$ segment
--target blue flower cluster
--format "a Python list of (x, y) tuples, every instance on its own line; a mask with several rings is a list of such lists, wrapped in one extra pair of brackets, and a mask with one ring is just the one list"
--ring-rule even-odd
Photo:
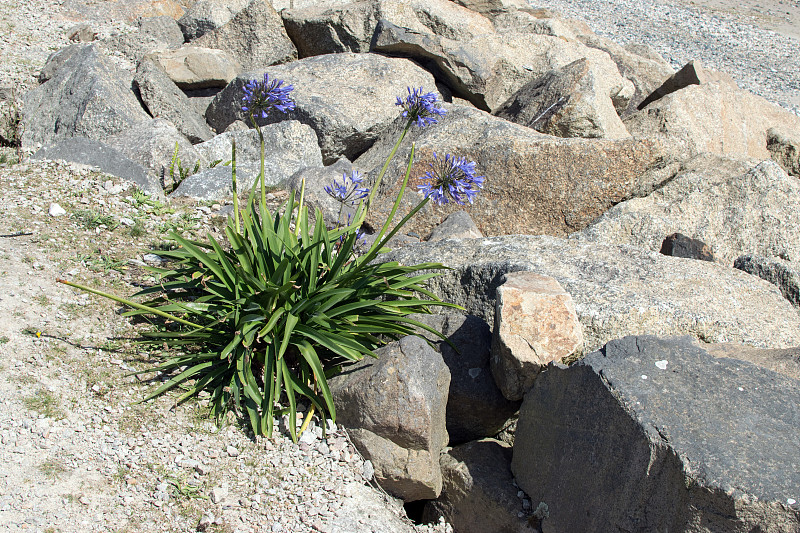
[(424, 127), (438, 122), (437, 117), (445, 115), (446, 110), (440, 106), (441, 103), (435, 93), (431, 92), (423, 94), (423, 89), (421, 86), (419, 89), (407, 87), (408, 94), (405, 99), (397, 97), (396, 105), (403, 108), (402, 116), (416, 123), (417, 126)]
[(434, 160), (430, 165), (432, 169), (428, 171), (420, 178), (429, 182), (418, 186), (418, 188), (426, 198), (430, 198), (439, 205), (448, 204), (451, 197), (458, 205), (464, 205), (466, 201), (472, 203), (479, 190), (483, 187), (484, 177), (475, 175), (475, 162), (468, 161), (465, 157), (457, 157), (446, 154), (442, 160), (434, 151)]
[(291, 85), (283, 86), (284, 80), (270, 79), (267, 73), (265, 73), (262, 81), (256, 79), (248, 81), (244, 87), (245, 96), (242, 99), (242, 110), (249, 112), (255, 117), (266, 118), (269, 110), (273, 108), (284, 113), (295, 109), (295, 104), (288, 95), (295, 88)]
[(325, 192), (333, 198), (343, 204), (354, 206), (361, 200), (365, 198), (369, 195), (370, 189), (366, 187), (361, 187), (363, 179), (358, 171), (353, 171), (351, 175), (343, 174), (342, 182), (340, 183), (334, 178), (332, 184), (324, 187)]

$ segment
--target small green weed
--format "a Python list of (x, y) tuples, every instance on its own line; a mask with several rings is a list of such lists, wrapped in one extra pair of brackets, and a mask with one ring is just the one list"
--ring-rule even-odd
[(188, 177), (196, 173), (200, 170), (200, 161), (196, 162), (193, 168), (188, 167), (184, 168), (180, 159), (178, 156), (179, 148), (178, 142), (176, 141), (174, 152), (167, 175), (164, 176), (163, 181), (164, 191), (168, 194), (176, 190), (181, 183)]
[(73, 213), (72, 217), (87, 229), (95, 229), (103, 226), (112, 231), (117, 228), (119, 224), (112, 215), (103, 215), (87, 208), (86, 210), (80, 210)]
[(59, 479), (64, 474), (68, 472), (68, 469), (60, 462), (54, 459), (49, 459), (39, 465), (38, 468), (47, 478), (54, 479)]
[(0, 336), (0, 345), (3, 344), (7, 344), (9, 341), (10, 343), (10, 338), (6, 336)]
[(61, 419), (65, 417), (65, 413), (61, 410), (58, 399), (48, 390), (42, 389), (33, 396), (29, 396), (22, 401), (28, 409), (50, 418), (57, 420)]
[(145, 226), (138, 220), (136, 220), (133, 226), (130, 227), (129, 232), (130, 236), (134, 238), (138, 238), (144, 236), (147, 232)]

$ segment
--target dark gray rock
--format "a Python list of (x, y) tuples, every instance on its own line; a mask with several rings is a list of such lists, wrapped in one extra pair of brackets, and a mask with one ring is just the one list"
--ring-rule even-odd
[(793, 131), (787, 128), (770, 128), (767, 132), (767, 148), (770, 154), (771, 158), (775, 161), (790, 175), (800, 178), (800, 134), (797, 130)]
[(519, 489), (515, 486), (510, 466), (511, 460), (511, 448), (503, 443), (489, 439), (465, 443), (442, 454), (440, 461), (443, 478), (443, 489), (440, 497), (426, 504), (422, 517), (423, 523), (436, 523), (441, 516), (460, 533), (539, 533), (540, 529), (532, 527), (536, 524), (535, 519), (529, 521), (532, 510), (523, 509), (523, 501), (517, 494)]
[(287, 62), (297, 58), (297, 51), (284, 29), (281, 17), (267, 0), (251, 0), (248, 5), (238, 12), (230, 21), (215, 29), (208, 31), (190, 42), (195, 46), (220, 49), (229, 53), (247, 70), (262, 69), (270, 65)]
[(783, 260), (779, 258), (769, 258), (757, 255), (749, 254), (738, 257), (733, 263), (733, 267), (761, 278), (777, 286), (785, 298), (796, 307), (800, 309), (800, 270), (796, 263)]
[[(296, 121), (288, 121), (262, 127), (265, 146), (265, 186), (283, 186), (293, 174), (307, 167), (318, 167), (322, 165), (322, 159), (314, 132), (307, 126)], [(260, 143), (256, 129), (242, 131), (223, 133), (206, 142), (194, 146), (198, 153), (210, 164), (214, 162), (223, 163), (231, 160), (232, 139), (236, 140), (237, 154), (237, 187), (240, 192), (247, 191), (256, 184), (256, 180), (260, 172)], [(184, 180), (173, 194), (175, 196), (186, 196), (199, 199), (220, 200), (232, 195), (231, 166), (219, 165), (202, 171)]]
[(589, 243), (546, 236), (512, 236), (419, 243), (393, 251), (383, 258), (409, 265), (435, 261), (452, 268), (429, 282), (429, 288), (445, 300), (462, 305), (470, 313), (494, 324), (495, 292), (505, 273), (525, 270), (552, 277), (572, 296), (585, 340), (584, 353), (598, 348), (610, 340), (633, 334), (690, 335), (707, 342), (738, 342), (764, 348), (786, 348), (800, 345), (800, 315), (775, 287), (755, 277), (719, 264), (673, 258), (627, 246)]
[(200, 143), (211, 139), (215, 135), (190, 103), (188, 98), (154, 62), (146, 60), (139, 64), (134, 79), (134, 84), (137, 88), (143, 102), (152, 116), (169, 120), (191, 143)]
[(680, 233), (673, 233), (665, 238), (661, 246), (660, 253), (664, 255), (709, 261), (714, 261), (714, 255), (710, 247), (702, 241), (687, 236)]
[(66, 61), (89, 46), (91, 46), (86, 44), (74, 44), (60, 49), (50, 54), (47, 59), (38, 76), (39, 83), (42, 84), (51, 79)]
[(525, 398), (521, 410), (513, 451), (512, 470), (520, 487), (527, 492), (532, 502), (543, 501), (549, 506), (549, 517), (544, 520), (543, 530), (598, 532), (614, 531), (791, 532), (800, 529), (800, 419), (798, 382), (743, 361), (714, 358), (686, 337), (667, 339), (645, 336), (615, 340), (570, 368), (548, 368)]
[(450, 377), (449, 372), (441, 357), (421, 338), (410, 336), (376, 350), (377, 360), (366, 358), (329, 381), (337, 411), (337, 422), (348, 428), (352, 440), (364, 457), (372, 461), (375, 469), (375, 478), (386, 491), (406, 501), (436, 498), (441, 491), (441, 473), (439, 465), (439, 456), (448, 439), (445, 427), (445, 408)]
[[(621, 200), (650, 191), (668, 177), (652, 171), (659, 166), (660, 147), (652, 142), (633, 139), (564, 139), (541, 134), (529, 128), (509, 122), (468, 106), (445, 104), (448, 113), (437, 124), (421, 129), (413, 126), (391, 163), (374, 203), (368, 220), (373, 226), (387, 217), (398, 193), (406, 170), (412, 142), (417, 146), (406, 203), (402, 205), (398, 214), (403, 216), (422, 199), (416, 189), (420, 177), (429, 170), (434, 154), (456, 154), (476, 163), (476, 173), (485, 177), (484, 186), (471, 205), (461, 206), (453, 202), (442, 207), (429, 203), (404, 228), (425, 237), (451, 213), (461, 210), (468, 212), (484, 236), (510, 233), (564, 235), (584, 227)], [(394, 125), (382, 135), (370, 150), (354, 161), (355, 165), (370, 172), (370, 182), (373, 183), (405, 124), (404, 120), (398, 118)]]
[(427, 332), (425, 336), (435, 344), (450, 372), (451, 377), (447, 408), (447, 429), (451, 446), (496, 435), (519, 408), (520, 402), (507, 400), (496, 385), (490, 368), (491, 330), (485, 321), (475, 316), (454, 313), (436, 315), (414, 315), (413, 318), (441, 332), (452, 345)]
[(117, 150), (102, 142), (81, 137), (73, 137), (60, 140), (53, 145), (39, 150), (32, 155), (32, 159), (63, 160), (93, 166), (107, 173), (132, 182), (142, 190), (157, 197), (163, 197), (163, 191), (157, 179), (150, 175), (141, 165), (130, 160)]
[(22, 140), (24, 150), (31, 150), (40, 145), (49, 145), (65, 138), (79, 136), (99, 140), (151, 119), (142, 108), (131, 87), (132, 76), (115, 66), (113, 62), (102, 54), (96, 45), (82, 45), (69, 54), (68, 58), (52, 73), (50, 80), (24, 95), (24, 128)]
[(184, 36), (178, 23), (172, 18), (168, 16), (158, 16), (154, 17), (149, 17), (139, 18), (137, 22), (140, 34), (148, 36), (164, 43), (169, 47), (180, 47), (184, 42)]
[[(265, 124), (294, 119), (312, 127), (317, 134), (325, 163), (331, 164), (342, 156), (352, 160), (370, 147), (378, 136), (399, 114), (399, 109), (395, 104), (397, 96), (404, 95), (408, 86), (434, 90), (434, 78), (419, 66), (407, 60), (387, 58), (376, 54), (343, 53), (311, 57), (283, 65), (277, 65), (266, 70), (270, 77), (280, 79), (295, 87), (290, 95), (296, 104), (296, 110), (287, 113), (273, 112), (265, 119), (259, 119), (259, 123)], [(263, 79), (264, 69), (239, 76), (215, 97), (206, 114), (207, 122), (217, 131), (223, 131), (236, 120), (245, 120), (249, 125), (249, 117), (240, 109), (244, 86), (250, 79)]]
[(644, 197), (634, 198), (615, 205), (580, 233), (580, 237), (600, 243), (628, 244), (654, 251), (659, 250), (666, 235), (679, 232), (712, 245), (715, 259), (730, 266), (737, 257), (746, 254), (781, 257), (793, 262), (800, 262), (800, 181), (790, 176), (775, 162), (728, 158), (703, 154), (683, 164), (673, 180)]

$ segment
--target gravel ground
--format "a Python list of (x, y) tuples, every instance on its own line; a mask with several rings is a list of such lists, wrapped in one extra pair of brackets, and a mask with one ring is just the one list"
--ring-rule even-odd
[[(158, 263), (158, 257), (149, 252), (173, 229), (191, 237), (219, 231), (224, 218), (216, 216), (222, 205), (160, 205), (137, 196), (124, 184), (80, 165), (43, 162), (0, 166), (3, 200), (0, 206), (0, 317), (0, 465), (0, 531), (71, 532), (101, 531), (132, 532), (183, 531), (248, 532), (351, 532), (415, 531), (398, 504), (365, 485), (371, 468), (352, 447), (345, 432), (329, 423), (328, 439), (322, 439), (322, 429), (313, 422), (296, 445), (282, 431), (271, 440), (252, 438), (242, 420), (228, 419), (219, 428), (207, 420), (207, 401), (202, 398), (176, 407), (169, 395), (146, 403), (135, 403), (158, 386), (157, 375), (129, 376), (130, 371), (150, 368), (158, 354), (130, 343), (139, 327), (117, 317), (115, 305), (57, 283), (61, 277), (125, 296), (135, 291), (135, 285), (155, 281), (141, 265)], [(280, 191), (269, 198), (275, 207), (286, 197)], [(49, 214), (55, 202), (65, 211), (60, 217)], [(448, 531), (443, 524), (417, 531)]]
[[(800, 27), (796, 27), (794, 32), (779, 33), (772, 28), (779, 29), (791, 14), (791, 21), (800, 25), (800, 0), (749, 0), (717, 2), (716, 9), (688, 5), (660, 0), (531, 0), (531, 6), (551, 9), (568, 17), (583, 20), (597, 33), (610, 38), (621, 44), (642, 43), (652, 46), (677, 70), (691, 60), (699, 60), (708, 67), (726, 72), (733, 76), (739, 86), (787, 108), (800, 115)], [(781, 8), (784, 14), (784, 19), (776, 17)]]

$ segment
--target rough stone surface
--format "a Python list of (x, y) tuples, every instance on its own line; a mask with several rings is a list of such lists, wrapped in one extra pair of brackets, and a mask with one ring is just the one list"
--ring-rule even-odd
[(728, 74), (711, 70), (704, 68), (698, 61), (691, 61), (673, 75), (666, 80), (641, 102), (637, 105), (637, 109), (641, 110), (651, 103), (667, 95), (691, 85), (700, 85), (715, 82), (728, 85), (732, 87), (736, 87), (735, 81)]
[(505, 397), (512, 401), (521, 400), (543, 368), (551, 362), (563, 362), (572, 355), (582, 351), (584, 342), (581, 325), (577, 317), (573, 300), (555, 279), (532, 272), (509, 272), (505, 277), (501, 285), (497, 288), (494, 329), (492, 337), (491, 370), (496, 383)]
[[(178, 158), (182, 167), (192, 171), (199, 162), (201, 168), (207, 165), (207, 161), (176, 128), (173, 124), (164, 119), (156, 118), (108, 138), (107, 142), (127, 157), (143, 166), (151, 176), (168, 188), (173, 185), (169, 170), (177, 144), (178, 147)], [(178, 163), (176, 160), (176, 175)]]
[[(476, 162), (476, 174), (485, 176), (484, 187), (472, 205), (460, 206), (452, 202), (444, 206), (427, 205), (404, 229), (425, 236), (450, 213), (463, 209), (469, 214), (484, 235), (510, 234), (514, 233), (564, 235), (583, 228), (615, 204), (637, 194), (646, 193), (667, 177), (647, 172), (658, 164), (660, 148), (651, 141), (595, 139), (564, 139), (543, 135), (529, 128), (503, 120), (468, 106), (446, 104), (447, 115), (435, 126), (422, 129), (412, 128), (389, 167), (370, 214), (370, 221), (386, 220), (405, 173), (412, 142), (416, 143), (415, 160), (411, 170), (407, 202), (399, 209), (402, 216), (422, 199), (416, 191), (422, 175), (429, 170), (434, 154), (452, 153)], [(370, 180), (374, 181), (405, 122), (399, 119), (370, 149), (353, 163), (358, 167), (370, 171)]]
[(796, 177), (800, 178), (800, 131), (796, 130), (792, 131), (788, 129), (774, 128), (770, 128), (767, 132), (767, 147), (771, 158), (777, 162), (787, 173)]
[(583, 331), (586, 352), (596, 349), (610, 340), (633, 334), (688, 335), (710, 342), (737, 342), (763, 348), (786, 348), (800, 345), (800, 315), (775, 287), (751, 275), (714, 263), (674, 258), (628, 246), (591, 243), (545, 236), (514, 235), (481, 239), (455, 240), (409, 245), (391, 252), (384, 258), (409, 265), (429, 261), (436, 261), (452, 268), (429, 282), (429, 287), (446, 301), (456, 303), (493, 325), (494, 321), (495, 291), (506, 273), (523, 270), (553, 277), (572, 296)]
[(172, 17), (161, 15), (163, 16), (159, 16), (140, 18), (137, 22), (140, 33), (160, 41), (171, 47), (180, 47), (184, 42), (184, 37), (179, 25)]
[(558, 37), (524, 33), (482, 33), (467, 39), (456, 40), (436, 35), (421, 34), (383, 19), (376, 30), (373, 51), (410, 57), (423, 63), (433, 63), (441, 74), (443, 80), (452, 90), (454, 95), (468, 100), (480, 109), (494, 112), (524, 85), (553, 69), (561, 67), (579, 59), (586, 58), (591, 62), (604, 63), (612, 70), (618, 70), (606, 52), (586, 47), (577, 41), (567, 41)]
[(507, 400), (496, 385), (490, 367), (491, 331), (487, 323), (476, 316), (456, 313), (433, 315), (414, 315), (412, 318), (434, 328), (448, 339), (449, 343), (427, 332), (423, 332), (441, 354), (450, 371), (451, 378), (446, 412), (447, 428), (451, 446), (496, 435), (519, 408), (519, 402)]
[(492, 16), (512, 9), (530, 9), (530, 4), (524, 0), (454, 0), (455, 3), (462, 6), (488, 16)]
[(554, 531), (762, 531), (789, 532), (800, 528), (798, 507), (800, 480), (800, 413), (794, 407), (800, 400), (796, 381), (746, 362), (730, 359), (715, 359), (686, 337), (668, 339), (647, 336), (616, 339), (570, 368), (551, 368), (538, 379), (522, 404), (513, 452), (512, 469), (517, 482), (534, 502), (545, 501), (550, 509), (542, 528)]
[(189, 45), (176, 49), (157, 52), (147, 57), (157, 63), (177, 86), (185, 90), (191, 90), (211, 88), (215, 87), (224, 88), (242, 69), (238, 62), (228, 53), (222, 50)]
[(60, 49), (50, 54), (47, 59), (38, 76), (38, 80), (41, 85), (53, 77), (66, 61), (86, 48), (87, 45), (79, 44), (74, 44)]
[(582, 238), (602, 242), (634, 245), (655, 251), (660, 249), (664, 236), (679, 232), (709, 244), (720, 262), (729, 265), (741, 255), (750, 253), (784, 258), (794, 262), (800, 262), (800, 185), (796, 178), (788, 176), (777, 164), (770, 160), (762, 162), (724, 158), (708, 155), (701, 155), (686, 163), (675, 178), (646, 197), (632, 199), (616, 205), (581, 233)]
[(463, 8), (448, 0), (415, 0), (402, 2), (393, 0), (363, 0), (339, 6), (322, 5), (285, 11), (281, 13), (288, 34), (296, 44), (301, 57), (332, 53), (370, 51), (378, 24), (382, 20), (422, 35), (437, 35), (457, 40), (468, 38), (480, 33), (494, 33), (494, 27), (490, 21), (476, 12)]
[(614, 107), (611, 91), (616, 95), (630, 87), (629, 98), (633, 93), (633, 88), (628, 80), (628, 86), (615, 68), (610, 79), (584, 59), (580, 59), (529, 83), (524, 86), (497, 111), (497, 116), (532, 128), (544, 133), (561, 137), (608, 138), (614, 139), (630, 137)]
[(250, 0), (197, 0), (177, 22), (184, 36), (185, 41), (191, 41), (210, 31), (220, 28), (232, 19), (236, 14), (247, 6)]
[[(296, 121), (287, 121), (262, 128), (265, 146), (265, 157), (264, 166), (265, 184), (269, 186), (283, 186), (293, 174), (307, 167), (318, 167), (323, 165), (315, 134), (309, 127)], [(239, 191), (247, 191), (255, 184), (260, 171), (260, 143), (256, 129), (243, 131), (231, 132), (218, 135), (211, 140), (194, 146), (208, 163), (216, 162), (225, 163), (231, 160), (232, 139), (236, 139), (237, 175), (237, 187)], [(175, 196), (186, 196), (201, 199), (218, 200), (232, 196), (231, 166), (218, 164), (213, 168), (204, 170), (184, 180), (174, 193)]]
[(739, 257), (734, 261), (733, 266), (738, 269), (757, 276), (777, 286), (785, 298), (792, 303), (795, 307), (800, 308), (800, 269), (797, 262), (790, 262), (774, 257), (769, 258), (758, 255), (747, 254)]
[(261, 69), (274, 64), (287, 62), (297, 58), (297, 51), (286, 33), (280, 16), (267, 0), (251, 0), (249, 4), (235, 15), (231, 20), (218, 28), (214, 29), (191, 41), (192, 45), (223, 50), (231, 54), (247, 71)]
[(132, 182), (145, 192), (158, 197), (163, 197), (163, 191), (157, 179), (152, 176), (139, 164), (129, 159), (123, 154), (109, 145), (82, 137), (72, 137), (63, 139), (52, 145), (39, 150), (32, 155), (32, 159), (62, 160), (84, 164), (100, 168), (102, 171)]
[(51, 76), (49, 81), (27, 93), (23, 98), (24, 108), (24, 127), (22, 142), (24, 150), (34, 150), (39, 145), (48, 145), (65, 138), (79, 136), (100, 140), (149, 119), (131, 89), (131, 75), (119, 69), (99, 51), (96, 45), (81, 45)]
[(192, 144), (210, 140), (214, 135), (202, 117), (196, 111), (185, 94), (177, 87), (161, 68), (151, 61), (143, 61), (138, 65), (133, 85), (138, 89), (141, 98), (149, 113), (154, 117), (159, 117), (170, 121)]
[(358, 449), (375, 466), (375, 478), (385, 490), (406, 501), (436, 498), (441, 491), (441, 474), (438, 455), (448, 440), (445, 424), (445, 409), (450, 378), (449, 372), (441, 357), (424, 340), (411, 336), (377, 350), (378, 360), (366, 359), (347, 369), (329, 382), (337, 409), (337, 421), (352, 430), (351, 436)]
[(475, 223), (467, 212), (460, 210), (452, 213), (445, 218), (443, 222), (434, 228), (427, 240), (432, 241), (437, 241), (447, 239), (478, 238), (484, 237)]
[(710, 247), (705, 243), (697, 239), (694, 239), (680, 233), (673, 233), (665, 238), (659, 251), (663, 255), (709, 261), (714, 261), (714, 254)]
[(715, 357), (722, 357), (747, 361), (762, 367), (796, 380), (800, 380), (800, 347), (784, 349), (760, 349), (745, 345), (730, 343), (713, 343), (709, 344), (699, 343), (700, 347)]
[(692, 84), (656, 100), (643, 109), (627, 117), (624, 122), (629, 132), (634, 136), (659, 138), (669, 146), (673, 157), (678, 160), (684, 160), (700, 152), (706, 152), (737, 157), (753, 157), (766, 160), (771, 156), (767, 148), (767, 131), (774, 127), (798, 131), (800, 127), (800, 117), (753, 94), (724, 81), (713, 81), (700, 85)]
[[(405, 94), (408, 87), (424, 87), (432, 91), (435, 86), (433, 77), (420, 67), (404, 59), (387, 58), (376, 54), (342, 53), (311, 57), (268, 69), (269, 75), (294, 86), (291, 94), (297, 108), (285, 114), (277, 112), (272, 113), (265, 119), (258, 119), (262, 124), (295, 119), (312, 127), (317, 134), (325, 163), (330, 164), (342, 156), (352, 160), (370, 147), (377, 137), (399, 114), (395, 97)], [(222, 131), (236, 120), (249, 120), (241, 110), (242, 88), (248, 80), (263, 77), (264, 70), (239, 76), (215, 97), (206, 114), (207, 122), (218, 131)], [(353, 110), (354, 102), (358, 102), (358, 113)]]
[(484, 533), (488, 532), (511, 533), (538, 533), (539, 529), (532, 529), (521, 499), (516, 495), (519, 489), (515, 486), (510, 466), (512, 453), (509, 446), (496, 440), (487, 439), (471, 442), (455, 447), (442, 455), (440, 461), (444, 483), (441, 497), (426, 504), (422, 518), (425, 523), (435, 522), (439, 517), (443, 517), (460, 533)]

